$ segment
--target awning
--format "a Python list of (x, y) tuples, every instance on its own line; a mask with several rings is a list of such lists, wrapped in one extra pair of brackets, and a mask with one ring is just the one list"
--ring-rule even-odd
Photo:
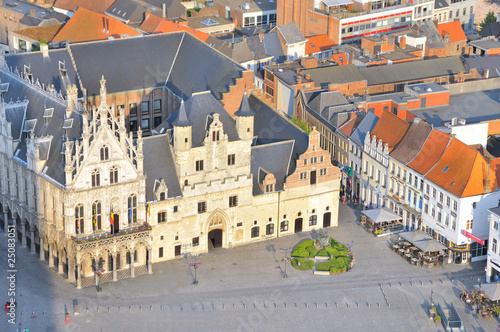
[(350, 0), (324, 0), (322, 1), (326, 6), (330, 7), (331, 6), (337, 6), (351, 4), (354, 2)]
[(482, 284), (481, 288), (477, 285), (474, 286), (474, 288), (477, 288), (484, 292), (484, 295), (493, 301), (498, 300), (500, 299), (500, 283), (496, 282), (498, 283), (488, 283)]
[(424, 252), (429, 252), (434, 251), (445, 250), (448, 248), (447, 247), (435, 240), (431, 238), (432, 239), (424, 239), (412, 242), (414, 246), (415, 246)]
[(419, 230), (415, 230), (417, 231), (413, 231), (400, 233), (397, 235), (410, 242), (412, 242), (426, 239), (429, 240), (433, 239), (432, 237), (425, 233)]
[(385, 207), (381, 208), (362, 211), (362, 212), (366, 217), (370, 219), (375, 223), (379, 223), (389, 221), (398, 220), (402, 220), (402, 217), (395, 213), (391, 210)]

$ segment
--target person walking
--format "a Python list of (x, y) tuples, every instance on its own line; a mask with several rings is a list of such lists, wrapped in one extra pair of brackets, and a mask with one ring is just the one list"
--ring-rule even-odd
[(69, 317), (69, 313), (66, 313), (65, 319), (65, 323), (69, 324), (70, 322)]

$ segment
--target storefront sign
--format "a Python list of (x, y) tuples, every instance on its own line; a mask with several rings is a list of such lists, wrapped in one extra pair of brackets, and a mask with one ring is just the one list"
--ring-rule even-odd
[(462, 230), (463, 235), (479, 243), (484, 246), (485, 245), (485, 241), (482, 239), (464, 230)]

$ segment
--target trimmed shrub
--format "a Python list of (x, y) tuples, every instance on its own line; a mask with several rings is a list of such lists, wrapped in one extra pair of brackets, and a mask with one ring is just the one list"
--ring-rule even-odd
[(330, 248), (332, 247), (327, 247), (325, 248), (320, 250), (317, 254), (317, 256), (330, 256), (330, 255), (326, 248)]
[(329, 261), (323, 262), (318, 263), (316, 270), (323, 271), (331, 271), (329, 270), (333, 267), (340, 267), (336, 261), (334, 260), (336, 259), (330, 259)]
[(332, 246), (334, 249), (341, 250), (347, 249), (347, 248), (344, 244), (338, 243), (334, 244), (332, 244)]
[(310, 254), (305, 248), (301, 247), (296, 247), (293, 251), (291, 255), (293, 256), (291, 257), (299, 257), (308, 258)]
[(348, 267), (351, 260), (349, 257), (341, 256), (339, 258), (338, 256), (335, 260), (339, 266), (344, 267)]
[[(315, 263), (313, 260), (306, 259), (302, 258), (293, 258), (291, 261), (292, 266), (297, 269), (300, 270), (310, 270), (314, 267)], [(300, 262), (300, 265), (297, 264)]]
[(308, 257), (312, 258), (316, 256), (316, 255), (319, 251), (316, 247), (312, 246), (309, 246), (305, 249), (309, 252), (309, 256)]

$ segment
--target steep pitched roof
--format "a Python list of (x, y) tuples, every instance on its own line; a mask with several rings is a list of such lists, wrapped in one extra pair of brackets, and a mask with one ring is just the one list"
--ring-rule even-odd
[(371, 137), (376, 136), (377, 140), (381, 139), (384, 144), (388, 143), (389, 149), (390, 153), (395, 147), (402, 139), (406, 133), (410, 125), (405, 121), (401, 119), (392, 113), (387, 111), (384, 111), (371, 133)]
[(419, 123), (412, 123), (406, 134), (398, 145), (390, 154), (390, 156), (404, 164), (406, 164), (414, 158), (419, 152), (432, 130), (432, 127), (424, 121), (420, 121)]
[(459, 197), (465, 197), (478, 195), (484, 193), (484, 178), (490, 178), (494, 180), (491, 170), (488, 175), (487, 172), (486, 162), (479, 152), (457, 139), (453, 137), (441, 158), (431, 170), (426, 174), (426, 178), (448, 191)]
[(344, 135), (349, 136), (353, 133), (356, 128), (358, 127), (362, 120), (363, 119), (356, 114), (354, 114), (354, 116), (349, 120), (340, 126), (339, 129)]
[(109, 8), (116, 0), (56, 0), (53, 6), (56, 8), (58, 8), (75, 12), (79, 8), (83, 8), (97, 12), (103, 12)]
[(450, 136), (436, 129), (433, 129), (422, 147), (420, 151), (407, 165), (408, 166), (419, 173), (424, 175), (438, 162), (446, 148), (450, 140)]
[(157, 13), (161, 16), (162, 10), (162, 5), (166, 4), (166, 12), (167, 18), (173, 18), (180, 17), (186, 13), (186, 9), (178, 0), (117, 0), (105, 12), (107, 15), (112, 16), (130, 25), (138, 26), (144, 19), (145, 13), (149, 11)]
[(467, 38), (462, 28), (461, 23), (460, 21), (453, 21), (451, 22), (450, 22), (438, 24), (437, 28), (442, 38), (444, 38), (448, 33), (450, 37), (450, 42), (467, 41)]
[(321, 34), (323, 35), (319, 35), (307, 37), (308, 41), (306, 42), (305, 49), (305, 54), (312, 54), (326, 50), (331, 49), (335, 46), (335, 44), (332, 40), (328, 38), (327, 34)]
[(500, 36), (500, 22), (492, 22), (494, 23), (489, 23), (485, 28), (478, 32), (483, 37), (487, 37), (492, 36), (496, 37)]
[(176, 23), (163, 19), (149, 13), (147, 13), (146, 18), (138, 28), (138, 29), (147, 33), (153, 34), (162, 33), (167, 33), (181, 31), (185, 31), (205, 42), (209, 36), (207, 33)]
[(192, 122), (188, 119), (188, 117), (186, 113), (184, 102), (185, 101), (181, 100), (181, 103), (179, 108), (176, 113), (177, 113), (177, 116), (173, 122), (172, 120), (172, 125), (175, 126), (182, 127), (191, 126)]
[(377, 117), (373, 112), (368, 112), (364, 118), (358, 126), (351, 135), (350, 138), (353, 142), (360, 146), (363, 146), (366, 134), (372, 131), (376, 124), (379, 119), (378, 115)]
[(52, 41), (55, 36), (64, 25), (52, 25), (50, 26), (38, 27), (22, 29), (13, 31), (17, 34), (30, 38), (37, 41), (41, 41), (42, 39), (48, 42)]
[(248, 97), (246, 92), (245, 92), (242, 99), (240, 107), (234, 114), (235, 115), (239, 117), (241, 117), (254, 116), (255, 114), (251, 109), (249, 105)]
[(285, 41), (287, 45), (304, 42), (307, 40), (304, 36), (297, 24), (293, 21), (292, 22), (287, 24), (276, 26), (276, 28), (281, 34)]
[(63, 42), (64, 41), (70, 41), (75, 43), (80, 42), (99, 40), (107, 40), (109, 37), (120, 38), (120, 35), (126, 34), (131, 36), (138, 35), (138, 32), (116, 19), (84, 8), (79, 8), (72, 17), (53, 39), (53, 41)]

